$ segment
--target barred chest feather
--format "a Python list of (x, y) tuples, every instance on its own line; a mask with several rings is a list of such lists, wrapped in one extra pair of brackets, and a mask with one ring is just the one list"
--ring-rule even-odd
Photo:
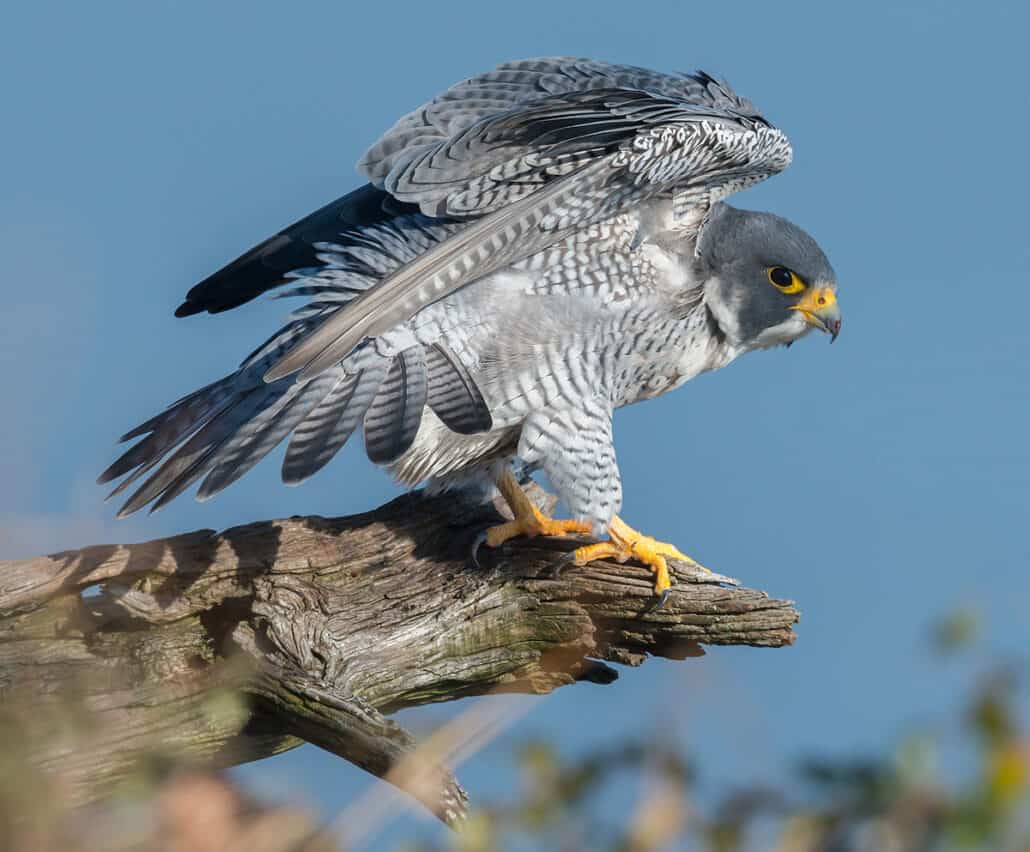
[(693, 279), (688, 248), (634, 244), (641, 225), (637, 216), (622, 216), (579, 232), (564, 243), (485, 279), (423, 312), (413, 332), (419, 337), (442, 339), (465, 364), (491, 412), (494, 427), (485, 434), (459, 435), (449, 432), (427, 408), (412, 449), (391, 469), (398, 478), (407, 483), (479, 469), (513, 453), (525, 421), (537, 412), (602, 408), (612, 409), (667, 393), (703, 372), (721, 367), (733, 357), (703, 301), (702, 283)]
[(633, 339), (634, 351), (627, 364), (619, 368), (611, 385), (614, 408), (653, 398), (675, 389), (700, 374), (726, 364), (720, 340), (711, 327), (711, 322), (704, 305), (699, 305), (685, 319), (667, 319), (663, 322), (656, 322), (648, 334), (637, 334)]

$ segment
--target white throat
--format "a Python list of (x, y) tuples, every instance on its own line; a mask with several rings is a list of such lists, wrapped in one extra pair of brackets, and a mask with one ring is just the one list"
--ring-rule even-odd
[(763, 349), (790, 343), (799, 339), (812, 330), (812, 326), (807, 322), (799, 311), (794, 311), (790, 317), (782, 322), (761, 332), (756, 339), (748, 344), (751, 349)]
[(745, 340), (740, 324), (740, 307), (743, 297), (740, 291), (727, 293), (728, 288), (723, 287), (720, 278), (714, 277), (705, 285), (705, 304), (725, 337), (728, 345), (737, 354), (756, 349), (764, 349), (793, 342), (811, 331), (811, 327), (800, 312), (794, 310), (788, 318), (776, 325), (764, 330), (756, 337)]

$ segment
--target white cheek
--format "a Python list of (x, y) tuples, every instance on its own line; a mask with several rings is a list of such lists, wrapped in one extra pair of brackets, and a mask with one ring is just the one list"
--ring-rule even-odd
[(706, 295), (705, 302), (715, 319), (719, 327), (729, 340), (735, 343), (740, 341), (741, 335), (739, 320), (739, 314), (740, 298), (728, 297), (720, 279), (716, 277), (710, 280), (706, 287)]
[(767, 348), (792, 342), (800, 338), (810, 331), (812, 327), (799, 312), (795, 311), (788, 319), (761, 332), (754, 341), (755, 348)]

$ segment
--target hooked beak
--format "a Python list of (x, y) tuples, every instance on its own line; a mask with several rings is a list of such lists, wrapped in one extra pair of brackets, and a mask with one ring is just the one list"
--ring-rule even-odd
[(809, 324), (831, 335), (831, 343), (835, 341), (840, 331), (842, 322), (841, 315), (834, 290), (828, 286), (821, 288), (812, 288), (806, 291), (804, 297), (791, 309), (800, 311)]

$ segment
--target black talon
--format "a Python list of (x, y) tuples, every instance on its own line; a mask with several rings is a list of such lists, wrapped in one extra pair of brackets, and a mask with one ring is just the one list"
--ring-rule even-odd
[(478, 559), (478, 552), (483, 543), (485, 543), (487, 536), (487, 531), (482, 529), (476, 536), (472, 544), (469, 556), (470, 560), (477, 570), (482, 568)]
[(569, 551), (556, 560), (556, 561), (551, 572), (552, 579), (558, 579), (565, 568), (575, 562), (575, 551)]
[(661, 610), (667, 601), (670, 594), (670, 589), (667, 588), (661, 592), (653, 608), (653, 611)]

